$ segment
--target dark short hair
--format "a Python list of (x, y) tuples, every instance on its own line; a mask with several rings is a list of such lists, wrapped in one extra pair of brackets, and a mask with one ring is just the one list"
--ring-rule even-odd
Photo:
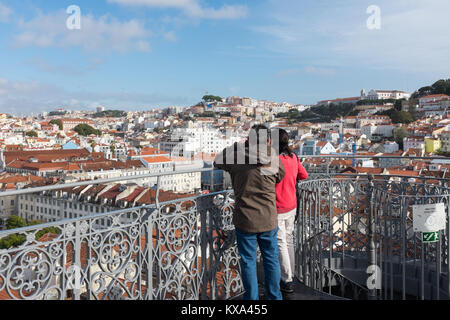
[(257, 144), (259, 144), (260, 143), (261, 133), (264, 132), (266, 133), (267, 141), (269, 140), (271, 136), (271, 132), (267, 127), (267, 126), (259, 124), (260, 125), (255, 125), (250, 129), (249, 136), (254, 132), (255, 135), (256, 133), (257, 140)]

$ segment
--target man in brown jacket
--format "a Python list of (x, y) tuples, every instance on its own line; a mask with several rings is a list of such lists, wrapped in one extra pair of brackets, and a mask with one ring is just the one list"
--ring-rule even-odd
[(271, 139), (270, 132), (265, 126), (259, 125), (253, 127), (250, 131), (249, 137), (244, 144), (237, 143), (226, 149), (216, 157), (214, 164), (216, 168), (224, 170), (230, 173), (235, 196), (235, 209), (233, 217), (238, 248), (241, 258), (241, 274), (245, 291), (244, 300), (259, 300), (257, 273), (257, 246), (259, 246), (263, 259), (265, 281), (266, 299), (282, 300), (280, 288), (280, 267), (278, 257), (277, 235), (278, 227), (275, 186), (284, 178), (284, 166), (279, 160), (277, 149), (271, 147)]

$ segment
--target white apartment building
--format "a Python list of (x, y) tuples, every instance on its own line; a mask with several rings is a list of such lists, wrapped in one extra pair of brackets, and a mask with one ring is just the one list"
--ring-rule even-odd
[(340, 137), (340, 133), (339, 133), (335, 131), (330, 131), (326, 133), (326, 140), (330, 141), (335, 144), (339, 142)]
[(217, 104), (219, 105), (215, 105), (212, 107), (212, 111), (216, 113), (224, 113), (231, 112), (231, 109), (229, 105)]
[[(74, 194), (64, 195), (59, 191), (54, 194), (36, 194), (18, 195), (18, 215), (28, 221), (38, 220), (44, 223), (58, 221), (65, 219), (69, 219), (90, 216), (115, 210), (118, 208), (108, 206), (103, 203), (93, 203), (82, 200)], [(106, 227), (110, 222), (105, 219), (98, 219), (95, 224), (96, 227)], [(92, 186), (87, 186), (83, 191), (87, 190)]]
[(367, 99), (372, 100), (377, 100), (396, 99), (408, 99), (412, 96), (410, 94), (403, 91), (393, 90), (371, 90), (367, 95)]
[(171, 156), (178, 157), (192, 158), (195, 153), (202, 152), (212, 154), (216, 154), (220, 152), (225, 148), (241, 140), (241, 136), (236, 131), (230, 131), (224, 134), (218, 130), (204, 127), (197, 128), (178, 128), (172, 131), (170, 138), (160, 142), (160, 148), (161, 150), (170, 154)]
[(450, 112), (450, 110), (444, 109), (439, 109), (437, 110), (428, 110), (424, 112), (425, 116), (426, 117), (443, 116), (445, 116), (449, 114)]
[(398, 151), (399, 151), (399, 145), (395, 142), (385, 142), (383, 146), (385, 154), (386, 153), (394, 153)]
[(16, 195), (12, 195), (14, 196), (6, 196), (0, 197), (0, 219), (4, 221), (10, 216), (12, 215), (16, 215), (18, 211), (17, 200), (18, 196)]
[(450, 131), (445, 131), (441, 133), (441, 139), (440, 137), (441, 143), (441, 151), (446, 152), (450, 152)]
[(337, 122), (323, 123), (319, 123), (321, 132), (322, 131), (337, 130), (340, 128), (340, 122), (336, 121)]
[(284, 102), (282, 103), (273, 105), (271, 108), (271, 111), (276, 114), (281, 113), (286, 113), (293, 107), (291, 104)]
[(371, 124), (361, 127), (361, 134), (365, 135), (367, 138), (372, 139), (374, 135), (384, 137), (392, 137), (393, 135), (393, 131), (396, 127), (393, 125), (378, 125)]
[(374, 124), (372, 125), (390, 124), (391, 120), (389, 116), (380, 116), (382, 115), (375, 116), (371, 115), (373, 116), (368, 116), (358, 117), (356, 121), (356, 126), (357, 128), (361, 128), (367, 125)]
[(428, 107), (437, 105), (438, 106), (440, 105), (441, 101), (446, 101), (450, 100), (450, 96), (449, 96), (445, 94), (437, 94), (435, 95), (430, 95), (419, 98), (419, 104), (420, 108), (424, 108), (428, 106)]
[(60, 120), (62, 124), (63, 128), (63, 131), (68, 131), (73, 129), (80, 124), (87, 124), (92, 126), (95, 123), (91, 120), (85, 119), (83, 119), (64, 118)]
[(419, 149), (424, 151), (425, 149), (425, 143), (423, 138), (421, 139), (410, 137), (405, 137), (403, 140), (403, 150), (406, 151), (409, 149)]
[[(167, 177), (172, 181), (173, 188), (168, 190), (178, 193), (189, 193), (195, 191), (201, 190), (201, 172), (190, 172), (192, 173), (179, 174)], [(174, 162), (175, 167), (175, 171), (184, 171), (193, 170), (191, 171), (202, 169), (204, 166), (204, 162), (201, 160), (179, 159), (175, 159)]]
[(25, 140), (23, 136), (24, 135), (21, 135), (10, 132), (8, 136), (4, 138), (4, 144), (7, 145), (18, 145), (25, 144)]
[(110, 146), (109, 144), (99, 144), (95, 146), (94, 149), (95, 152), (102, 152), (104, 155), (106, 159), (112, 159), (112, 155), (111, 151)]
[(162, 120), (146, 119), (143, 124), (145, 130), (146, 129), (151, 129), (169, 127), (171, 124), (172, 123), (168, 120), (164, 121)]
[(146, 186), (150, 187), (156, 184), (156, 178), (144, 178), (136, 179), (133, 177), (141, 175), (153, 174), (162, 172), (167, 171), (173, 171), (173, 167), (171, 168), (164, 168), (160, 167), (156, 168), (157, 165), (151, 165), (148, 167), (143, 166), (141, 167), (136, 167), (128, 169), (116, 169), (112, 168), (108, 170), (101, 169), (97, 171), (90, 170), (71, 174), (65, 178), (65, 182), (74, 182), (84, 180), (110, 179), (114, 178), (125, 177), (130, 177), (130, 181), (126, 180), (122, 181), (122, 183), (126, 183), (131, 182), (135, 183), (141, 186)]

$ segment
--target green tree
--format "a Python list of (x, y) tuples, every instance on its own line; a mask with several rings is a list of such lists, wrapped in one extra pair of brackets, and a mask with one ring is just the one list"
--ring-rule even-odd
[(89, 125), (85, 124), (78, 124), (74, 129), (74, 131), (83, 136), (88, 136), (92, 134), (99, 136), (101, 135), (101, 131), (94, 128)]
[(37, 232), (36, 235), (35, 239), (38, 240), (43, 236), (46, 234), (60, 234), (61, 232), (58, 228), (54, 227), (48, 227), (50, 228), (45, 228)]
[(408, 124), (415, 121), (414, 120), (413, 116), (408, 112), (404, 111), (400, 111), (395, 113), (392, 116), (392, 121), (395, 123), (399, 123)]
[(118, 118), (127, 116), (127, 114), (125, 111), (119, 110), (104, 110), (106, 111), (99, 112), (94, 114), (93, 116), (94, 118), (103, 117)]
[(25, 133), (25, 135), (29, 137), (38, 137), (38, 133), (36, 131), (32, 130)]
[(0, 239), (0, 249), (8, 249), (12, 247), (17, 247), (23, 244), (25, 240), (25, 236), (20, 234), (12, 234), (5, 238)]
[(58, 125), (59, 129), (59, 130), (63, 130), (63, 126), (61, 120), (55, 119), (52, 120), (48, 123), (50, 124), (54, 124)]
[(415, 101), (411, 101), (409, 105), (408, 111), (411, 115), (414, 121), (416, 121), (418, 118), (417, 109)]
[(424, 96), (436, 94), (445, 94), (450, 95), (450, 79), (443, 79), (436, 81), (433, 85), (429, 86), (425, 86), (419, 89), (415, 92), (413, 93), (411, 98), (416, 99), (420, 98)]
[(403, 139), (409, 136), (409, 134), (405, 127), (400, 127), (393, 130), (394, 139), (397, 144), (399, 144), (400, 149), (403, 150)]
[(34, 226), (37, 225), (42, 224), (42, 222), (38, 220), (33, 220), (27, 223), (29, 224), (26, 225), (30, 226)]
[(402, 102), (406, 99), (402, 99), (400, 100), (396, 100), (394, 104), (394, 108), (398, 111), (401, 111), (402, 109)]
[(214, 102), (216, 101), (221, 102), (222, 100), (222, 98), (218, 96), (212, 95), (204, 95), (202, 99), (206, 102)]
[(206, 111), (206, 112), (194, 115), (196, 116), (194, 117), (200, 118), (198, 117), (203, 118), (214, 118), (216, 117), (216, 113), (211, 111)]
[(27, 225), (26, 220), (16, 215), (13, 215), (9, 217), (6, 222), (6, 226), (8, 230), (13, 229), (25, 227)]
[[(8, 249), (12, 247), (16, 247), (22, 245), (25, 241), (25, 235), (15, 233), (17, 234), (12, 234), (7, 237), (0, 239), (0, 249)], [(23, 227), (28, 226), (34, 226), (42, 224), (42, 222), (38, 220), (32, 220), (27, 224), (25, 220), (17, 216), (11, 216), (7, 221), (7, 229), (14, 229)], [(43, 235), (51, 233), (54, 234), (60, 234), (61, 230), (56, 227), (49, 227), (41, 230), (36, 233), (35, 238), (38, 241)]]

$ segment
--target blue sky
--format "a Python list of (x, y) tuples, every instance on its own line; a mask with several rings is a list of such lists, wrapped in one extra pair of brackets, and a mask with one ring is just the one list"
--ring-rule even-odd
[[(59, 106), (75, 109), (92, 109), (99, 105), (130, 110), (141, 110), (172, 105), (188, 106), (198, 102), (206, 92), (222, 96), (236, 95), (297, 104), (311, 104), (320, 100), (359, 95), (361, 89), (396, 89), (410, 92), (443, 78), (450, 78), (450, 20), (448, 16), (450, 4), (449, 0), (335, 0), (214, 0), (57, 0), (0, 0), (0, 112), (25, 113), (52, 110)], [(71, 4), (81, 8), (81, 30), (68, 30), (66, 10)], [(367, 29), (367, 8), (372, 5), (380, 7), (381, 29)]]

